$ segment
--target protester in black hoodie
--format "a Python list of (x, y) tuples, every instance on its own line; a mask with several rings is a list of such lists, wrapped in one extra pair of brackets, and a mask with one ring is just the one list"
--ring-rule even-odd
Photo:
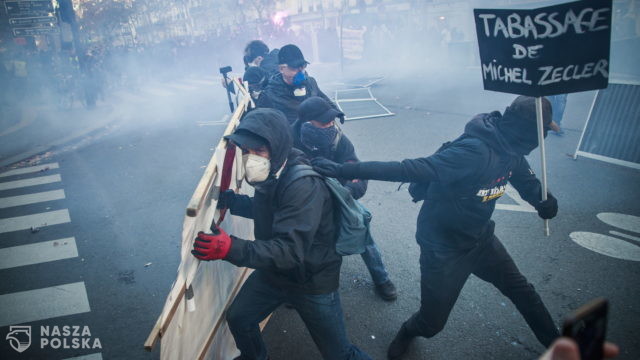
[[(464, 134), (429, 157), (392, 162), (368, 162), (337, 164), (325, 159), (314, 159), (313, 163), (315, 170), (326, 176), (350, 179), (354, 178), (404, 182), (413, 182), (413, 195), (424, 202), (418, 215), (416, 238), (421, 250), (420, 260), (421, 274), (421, 309), (404, 323), (388, 349), (388, 359), (400, 359), (415, 336), (432, 337), (442, 330), (462, 288), (471, 273), (493, 284), (514, 303), (542, 344), (548, 347), (559, 334), (548, 311), (534, 288), (519, 271), (513, 260), (494, 233), (495, 223), (490, 219), (495, 207), (496, 199), (504, 194), (506, 185), (509, 181), (525, 200), (534, 206), (543, 219), (553, 218), (557, 212), (557, 201), (550, 193), (547, 201), (541, 201), (541, 185), (524, 157), (538, 146), (535, 105), (535, 98), (518, 96), (502, 115), (498, 112), (477, 115), (466, 125)], [(547, 100), (543, 98), (543, 115), (546, 131), (551, 125), (551, 107)]]
[[(309, 63), (305, 60), (301, 50), (293, 44), (282, 46), (278, 54), (279, 70), (280, 73), (271, 77), (265, 91), (271, 103), (270, 107), (277, 109), (283, 112), (290, 124), (293, 124), (297, 118), (297, 109), (301, 102), (312, 96), (318, 96), (323, 98), (329, 102), (333, 108), (337, 109), (336, 105), (320, 90), (315, 79), (307, 75), (306, 67)], [(267, 107), (267, 105), (262, 105), (262, 107)]]
[[(329, 102), (319, 97), (310, 97), (301, 103), (298, 110), (298, 119), (292, 127), (293, 135), (293, 146), (301, 150), (310, 158), (322, 156), (338, 163), (353, 162), (359, 161), (352, 143), (336, 123), (336, 119), (341, 118), (344, 114), (332, 108)], [(383, 300), (390, 301), (397, 299), (397, 289), (390, 279), (377, 246), (371, 237), (364, 251), (361, 255), (374, 283), (376, 291)], [(367, 189), (367, 180), (353, 179), (349, 180), (339, 179), (342, 185), (349, 190), (354, 199), (360, 199), (365, 193)]]
[(267, 352), (258, 324), (283, 303), (288, 302), (296, 309), (325, 359), (370, 359), (347, 339), (338, 289), (342, 259), (335, 249), (334, 203), (328, 189), (320, 177), (302, 177), (291, 182), (283, 181), (286, 187), (279, 186), (293, 165), (307, 163), (301, 151), (292, 148), (292, 140), (289, 125), (282, 113), (272, 109), (256, 109), (246, 115), (236, 130), (228, 139), (242, 149), (246, 181), (255, 188), (254, 198), (226, 191), (219, 201), (229, 208), (232, 214), (253, 218), (255, 241), (240, 239), (219, 229), (219, 234), (198, 233), (192, 253), (201, 260), (214, 260), (223, 259), (235, 265), (256, 269), (245, 282), (227, 313), (227, 322), (243, 359), (267, 359)]
[(251, 67), (259, 67), (265, 71), (270, 76), (274, 75), (278, 73), (278, 49), (274, 49), (270, 51), (268, 46), (262, 40), (251, 40), (246, 46), (244, 50), (243, 60), (246, 70)]

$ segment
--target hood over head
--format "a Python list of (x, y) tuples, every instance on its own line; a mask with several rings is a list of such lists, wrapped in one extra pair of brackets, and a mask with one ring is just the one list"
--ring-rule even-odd
[[(283, 113), (278, 110), (267, 108), (259, 108), (250, 112), (242, 119), (235, 132), (240, 134), (249, 133), (264, 139), (269, 149), (270, 155), (271, 172), (275, 174), (284, 164), (292, 148), (292, 139), (290, 125)], [(227, 137), (233, 141), (233, 134)]]
[[(518, 96), (506, 110), (503, 115), (496, 111), (488, 114), (481, 114), (474, 117), (465, 127), (465, 134), (473, 136), (481, 139), (494, 149), (518, 156), (527, 155), (538, 146), (538, 137), (535, 104), (535, 97)], [(542, 101), (543, 113), (544, 135), (546, 136), (551, 124), (551, 107), (549, 101), (544, 97)]]

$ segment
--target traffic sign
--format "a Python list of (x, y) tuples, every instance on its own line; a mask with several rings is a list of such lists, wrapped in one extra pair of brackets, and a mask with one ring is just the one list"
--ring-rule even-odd
[(53, 5), (51, 0), (30, 0), (22, 1), (10, 0), (6, 0), (5, 5), (6, 11), (9, 16), (23, 17), (28, 16), (32, 16), (45, 15), (49, 13), (53, 13), (54, 11)]
[(10, 25), (27, 26), (33, 25), (48, 24), (57, 24), (57, 17), (53, 16), (44, 16), (42, 17), (35, 17), (13, 18), (9, 19)]
[(38, 27), (36, 28), (14, 28), (13, 31), (14, 36), (18, 37), (29, 36), (45, 35), (50, 34), (56, 34), (60, 32), (59, 27)]

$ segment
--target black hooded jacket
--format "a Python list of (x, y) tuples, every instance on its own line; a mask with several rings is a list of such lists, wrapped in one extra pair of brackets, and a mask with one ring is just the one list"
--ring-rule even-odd
[[(294, 147), (302, 151), (310, 158), (317, 156), (322, 156), (335, 162), (339, 163), (358, 162), (359, 160), (355, 152), (354, 146), (345, 134), (340, 131), (338, 141), (328, 154), (316, 154), (301, 142), (300, 128), (303, 122), (298, 118), (292, 126), (293, 142)], [(353, 179), (354, 180), (338, 179), (344, 187), (350, 190), (351, 194), (354, 199), (360, 199), (366, 193), (368, 182), (367, 180)]]
[(429, 157), (404, 160), (400, 162), (368, 162), (344, 164), (340, 173), (348, 178), (359, 178), (428, 184), (426, 199), (421, 208), (418, 218), (416, 238), (418, 242), (445, 249), (470, 249), (493, 235), (495, 223), (491, 219), (495, 206), (496, 200), (504, 194), (508, 181), (514, 186), (524, 200), (535, 206), (541, 199), (541, 185), (521, 152), (511, 145), (516, 140), (505, 138), (497, 126), (503, 118), (498, 111), (488, 114), (480, 114), (471, 119), (465, 128), (464, 134)]
[[(311, 294), (321, 294), (337, 290), (342, 259), (335, 251), (335, 235), (332, 197), (322, 179), (317, 177), (303, 177), (294, 181), (284, 190), (279, 187), (279, 179), (285, 178), (291, 166), (299, 164), (308, 164), (302, 152), (293, 148), (289, 125), (280, 112), (272, 109), (255, 109), (243, 119), (238, 128), (251, 132), (264, 138), (269, 145), (271, 157), (271, 173), (269, 179), (260, 184), (256, 184), (254, 197), (238, 196), (231, 209), (231, 214), (254, 218), (255, 242), (233, 237), (231, 248), (225, 260), (237, 265), (253, 268), (263, 272), (273, 285), (293, 291)], [(279, 178), (274, 174), (285, 164)], [(251, 118), (260, 117), (261, 122)]]
[[(333, 107), (337, 109), (334, 103), (320, 90), (316, 81), (313, 77), (308, 77), (305, 83), (301, 87), (297, 87), (285, 83), (282, 74), (278, 73), (270, 78), (264, 94), (269, 99), (257, 104), (260, 107), (266, 107), (270, 106), (283, 112), (291, 125), (296, 121), (298, 113), (298, 107), (302, 101), (312, 96), (320, 96), (329, 102)], [(304, 95), (297, 96), (294, 92), (297, 88), (304, 89)]]
[(278, 57), (279, 49), (273, 49), (270, 53), (265, 56), (260, 65), (260, 67), (267, 71), (267, 72), (270, 77), (279, 73)]

